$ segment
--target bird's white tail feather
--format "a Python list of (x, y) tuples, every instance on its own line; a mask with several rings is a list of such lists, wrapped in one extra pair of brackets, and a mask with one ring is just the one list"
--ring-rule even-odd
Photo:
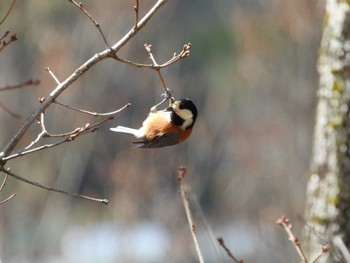
[(137, 135), (139, 130), (135, 129), (122, 126), (118, 126), (115, 128), (110, 128), (111, 131), (124, 133), (131, 134), (135, 136)]

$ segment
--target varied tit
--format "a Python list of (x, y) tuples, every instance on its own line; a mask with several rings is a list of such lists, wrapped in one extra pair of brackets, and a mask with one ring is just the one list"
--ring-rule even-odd
[(197, 117), (198, 112), (196, 107), (192, 101), (188, 99), (175, 100), (168, 108), (161, 111), (151, 111), (148, 116), (144, 121), (142, 126), (139, 130), (121, 126), (114, 128), (110, 128), (111, 131), (131, 134), (141, 141), (134, 142), (138, 148), (156, 148), (168, 146), (180, 143), (190, 136)]

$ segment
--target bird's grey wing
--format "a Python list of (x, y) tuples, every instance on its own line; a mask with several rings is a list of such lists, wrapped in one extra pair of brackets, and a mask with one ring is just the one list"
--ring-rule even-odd
[(152, 140), (150, 141), (144, 141), (134, 142), (136, 148), (159, 148), (176, 144), (178, 143), (179, 136), (178, 133), (174, 132), (166, 134), (156, 137)]

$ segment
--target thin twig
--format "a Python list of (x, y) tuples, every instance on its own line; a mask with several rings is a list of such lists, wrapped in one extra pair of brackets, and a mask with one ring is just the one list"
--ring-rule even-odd
[(121, 108), (117, 110), (111, 112), (103, 113), (93, 112), (77, 108), (67, 105), (57, 101), (53, 102), (59, 105), (75, 111), (86, 114), (91, 115), (96, 117), (97, 116), (109, 116), (114, 115), (129, 107), (130, 105), (131, 107), (131, 103), (128, 103)]
[(0, 92), (3, 91), (5, 91), (17, 89), (31, 86), (38, 86), (40, 84), (40, 80), (34, 80), (30, 79), (26, 81), (18, 84), (5, 86), (6, 87), (0, 87)]
[(299, 239), (295, 237), (291, 229), (292, 229), (292, 225), (287, 217), (283, 216), (281, 216), (275, 223), (283, 227), (289, 238), (289, 239), (293, 244), (296, 250), (302, 261), (302, 263), (308, 263), (308, 261), (302, 248), (300, 243)]
[(156, 63), (158, 64), (155, 65), (154, 63), (150, 64), (144, 64), (131, 61), (120, 57), (116, 55), (113, 56), (113, 58), (121, 62), (131, 66), (139, 68), (143, 68), (155, 70), (167, 67), (175, 63), (180, 60), (185, 58), (189, 56), (190, 52), (191, 45), (192, 44), (188, 43), (183, 46), (183, 50), (178, 54), (176, 52), (174, 53), (172, 58), (165, 62), (161, 64)]
[(227, 254), (234, 262), (239, 263), (243, 263), (243, 260), (239, 260), (237, 259), (226, 245), (223, 238), (221, 237), (217, 238), (218, 241), (220, 246), (225, 250)]
[(162, 104), (166, 101), (168, 100), (169, 102), (169, 106), (171, 106), (174, 102), (175, 99), (172, 97), (172, 93), (170, 89), (167, 87), (164, 79), (161, 73), (161, 69), (155, 59), (152, 53), (150, 44), (145, 44), (144, 46), (149, 55), (150, 58), (154, 66), (156, 66), (155, 71), (156, 71), (158, 76), (160, 79), (165, 92), (165, 96), (163, 100), (159, 103), (155, 105), (151, 108), (151, 112), (155, 112), (157, 111), (157, 107)]
[(53, 72), (51, 70), (49, 67), (46, 67), (46, 70), (54, 80), (58, 86), (60, 83), (60, 82)]
[(121, 62), (135, 67), (142, 68), (151, 69), (156, 71), (159, 78), (160, 78), (163, 88), (165, 91), (165, 96), (164, 100), (159, 103), (151, 108), (151, 112), (157, 111), (157, 107), (162, 104), (167, 100), (169, 101), (169, 105), (173, 103), (174, 102), (174, 98), (172, 97), (171, 90), (167, 87), (164, 79), (161, 73), (161, 69), (169, 66), (180, 60), (189, 56), (190, 52), (191, 45), (192, 44), (188, 43), (184, 45), (182, 51), (178, 54), (175, 52), (172, 58), (164, 63), (162, 64), (158, 64), (153, 55), (151, 49), (151, 45), (149, 44), (144, 44), (144, 46), (149, 55), (150, 58), (152, 62), (152, 64), (143, 64), (137, 63), (121, 58), (115, 54), (114, 53), (113, 58)]
[(24, 148), (24, 150), (27, 150), (31, 148), (32, 146), (40, 141), (40, 139), (44, 138), (48, 133), (45, 127), (44, 120), (44, 113), (41, 113), (40, 117), (40, 121), (38, 121), (41, 127), (41, 132), (37, 135), (36, 139), (32, 141), (29, 145)]
[(134, 8), (135, 14), (135, 24), (134, 28), (137, 29), (139, 20), (139, 0), (135, 0), (135, 4), (133, 8)]
[(8, 29), (6, 32), (5, 30), (5, 34), (4, 32), (3, 36), (0, 37), (0, 42), (5, 38), (7, 37), (10, 32)]
[(2, 24), (7, 18), (11, 12), (16, 2), (16, 0), (13, 0), (13, 1), (9, 9), (2, 20), (0, 21), (0, 25), (2, 25)]
[(0, 187), (0, 193), (2, 191), (6, 183), (8, 176), (6, 173), (2, 183)]
[(55, 192), (74, 197), (88, 200), (105, 204), (108, 204), (109, 201), (106, 199), (100, 199), (87, 196), (76, 193), (73, 193), (69, 192), (59, 189), (51, 187), (46, 186), (34, 181), (32, 181), (17, 175), (13, 173), (8, 169), (4, 168), (2, 168), (1, 171), (18, 180), (34, 186), (37, 187), (44, 189), (48, 191), (52, 191)]
[[(310, 263), (315, 263), (323, 256), (331, 250), (331, 245), (327, 244), (325, 245), (323, 245), (320, 251), (313, 260), (310, 261)], [(346, 259), (346, 262), (350, 262), (350, 258), (343, 257)]]
[(107, 48), (110, 49), (110, 47), (102, 30), (100, 25), (97, 20), (95, 20), (92, 16), (83, 6), (81, 2), (79, 3), (78, 3), (73, 0), (67, 0), (70, 2), (80, 9), (93, 23), (98, 30), (103, 39), (105, 44), (106, 44)]
[(18, 40), (16, 34), (13, 34), (8, 41), (3, 40), (2, 43), (1, 47), (0, 48), (0, 52), (6, 47), (13, 42), (17, 41)]
[[(2, 183), (0, 187), (0, 192), (2, 191), (6, 183), (8, 176), (6, 173)], [(5, 203), (15, 196), (15, 193), (12, 194), (8, 197), (0, 202), (0, 206), (1, 205)]]
[(14, 193), (12, 194), (8, 197), (0, 202), (0, 206), (1, 205), (7, 202), (11, 199), (17, 195)]
[[(87, 133), (91, 133), (96, 131), (101, 124), (105, 122), (113, 119), (113, 116), (108, 116), (110, 117), (106, 118), (99, 122), (92, 125), (88, 124), (87, 124), (83, 127), (78, 128), (73, 131), (69, 133), (61, 134), (50, 134), (48, 133), (45, 137), (55, 138), (62, 137), (66, 137), (66, 138), (57, 142), (51, 144), (47, 144), (31, 149), (25, 150), (27, 149), (20, 150), (17, 152), (11, 155), (2, 158), (2, 161), (6, 162), (12, 159), (24, 156), (25, 155), (30, 154), (34, 152), (40, 151), (45, 149), (54, 147), (73, 140), (78, 137)], [(28, 146), (25, 148), (29, 148)]]
[(19, 119), (21, 118), (21, 115), (18, 114), (11, 110), (4, 104), (0, 101), (0, 108), (2, 108), (2, 109), (13, 117)]
[(149, 55), (150, 58), (153, 64), (153, 65), (157, 67), (155, 70), (156, 70), (166, 94), (168, 95), (170, 91), (169, 90), (166, 85), (163, 77), (160, 71), (161, 68), (160, 68), (153, 55), (151, 49), (151, 45), (149, 44), (145, 44), (144, 46)]
[(194, 223), (192, 214), (190, 208), (189, 199), (187, 195), (186, 194), (184, 185), (183, 181), (187, 173), (187, 171), (186, 167), (182, 166), (178, 169), (177, 181), (178, 180), (180, 187), (180, 194), (182, 199), (186, 214), (192, 236), (196, 250), (199, 260), (200, 263), (204, 263), (204, 260), (199, 245), (196, 232), (196, 228)]

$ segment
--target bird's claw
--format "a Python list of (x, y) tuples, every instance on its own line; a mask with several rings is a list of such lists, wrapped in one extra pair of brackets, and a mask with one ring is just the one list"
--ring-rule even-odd
[(175, 99), (174, 98), (172, 95), (174, 93), (169, 89), (167, 89), (166, 92), (162, 93), (161, 96), (162, 97), (164, 97), (164, 99), (159, 103), (153, 106), (149, 111), (153, 113), (158, 111), (158, 107), (162, 104), (167, 101), (169, 101), (169, 105), (172, 105)]

